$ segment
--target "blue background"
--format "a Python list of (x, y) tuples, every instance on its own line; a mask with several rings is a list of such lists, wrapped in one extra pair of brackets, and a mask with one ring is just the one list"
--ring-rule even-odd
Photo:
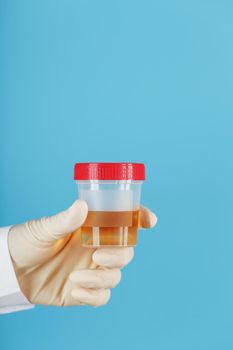
[(232, 185), (233, 167), (232, 156), (233, 138), (233, 44), (232, 1), (222, 0), (131, 1), (127, 0), (112, 1), (94, 0), (18, 1), (0, 0), (0, 79), (1, 97), (0, 105), (1, 121), (0, 139), (1, 165), (0, 180), (1, 192), (0, 225), (7, 225), (54, 213), (70, 205), (76, 197), (76, 186), (73, 180), (73, 163), (83, 161), (134, 161), (145, 162), (147, 169), (147, 180), (143, 188), (143, 203), (156, 212), (159, 218), (157, 228), (141, 234), (134, 261), (123, 271), (122, 283), (113, 291), (110, 304), (100, 309), (38, 307), (34, 310), (2, 316), (0, 320), (0, 350), (27, 349), (145, 349), (164, 350), (233, 349), (233, 263)]

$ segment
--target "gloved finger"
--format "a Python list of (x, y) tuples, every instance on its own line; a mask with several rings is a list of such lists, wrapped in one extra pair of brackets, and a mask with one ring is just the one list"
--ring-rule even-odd
[(76, 288), (71, 291), (71, 295), (73, 299), (74, 299), (79, 303), (83, 304), (97, 307), (98, 306), (104, 305), (109, 301), (111, 294), (110, 289), (95, 289)]
[(42, 219), (30, 221), (26, 223), (27, 229), (32, 232), (34, 237), (41, 241), (50, 242), (55, 241), (64, 237), (68, 234), (72, 232), (81, 226), (83, 222), (84, 222), (88, 212), (88, 208), (86, 202), (82, 200), (76, 200), (71, 207), (55, 215), (41, 218)]
[(77, 287), (96, 289), (102, 289), (113, 288), (120, 282), (121, 278), (121, 272), (119, 269), (101, 270), (95, 270), (81, 269), (83, 270), (78, 270), (74, 271), (70, 274), (69, 278), (71, 282), (76, 284)]
[(93, 262), (98, 265), (103, 267), (112, 268), (122, 268), (128, 264), (132, 259), (134, 255), (134, 249), (131, 247), (121, 247), (117, 248), (99, 248), (93, 253), (92, 258)]
[(139, 227), (144, 228), (151, 228), (156, 225), (157, 221), (157, 219), (156, 215), (147, 208), (142, 206), (140, 207), (139, 216)]

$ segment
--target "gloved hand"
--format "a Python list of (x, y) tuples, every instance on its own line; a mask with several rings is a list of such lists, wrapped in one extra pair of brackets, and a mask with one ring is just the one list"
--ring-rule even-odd
[[(81, 244), (81, 236), (79, 230), (87, 215), (88, 210), (87, 205), (84, 201), (76, 200), (70, 208), (56, 215), (26, 222), (26, 223), (14, 226), (10, 229), (8, 241), (10, 254), (12, 259), (15, 271), (21, 290), (31, 303), (63, 306), (88, 304), (87, 305), (99, 306), (107, 303), (110, 297), (110, 289), (116, 286), (119, 282), (121, 278), (121, 273), (120, 269), (127, 265), (133, 257), (134, 250), (130, 247), (121, 248), (84, 248)], [(140, 226), (146, 228), (154, 226), (157, 220), (155, 215), (147, 209), (142, 207), (140, 211)]]

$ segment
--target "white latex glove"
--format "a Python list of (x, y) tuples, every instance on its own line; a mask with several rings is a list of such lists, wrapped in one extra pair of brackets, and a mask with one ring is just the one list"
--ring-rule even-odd
[[(35, 220), (29, 221), (23, 224), (13, 226), (10, 231), (8, 240), (10, 253), (16, 274), (21, 290), (31, 303), (63, 306), (74, 305), (88, 305), (99, 306), (107, 303), (110, 297), (110, 289), (116, 286), (119, 282), (121, 278), (121, 273), (120, 269), (127, 265), (133, 257), (134, 250), (130, 247), (122, 248), (84, 248), (81, 244), (81, 237), (79, 228), (85, 220), (88, 210), (86, 203), (78, 199), (70, 208), (56, 215)], [(155, 215), (147, 209), (142, 207), (140, 211), (140, 226), (146, 228), (154, 226), (157, 220)]]

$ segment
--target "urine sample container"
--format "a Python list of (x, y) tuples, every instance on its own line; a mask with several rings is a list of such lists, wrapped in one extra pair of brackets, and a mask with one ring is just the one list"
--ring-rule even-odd
[(82, 245), (86, 247), (129, 246), (135, 246), (137, 243), (137, 238), (139, 222), (139, 213), (141, 186), (145, 178), (145, 166), (141, 163), (76, 163), (74, 169), (74, 178), (78, 185), (79, 198), (85, 201), (88, 206), (88, 214), (86, 219), (81, 228), (82, 241)]

